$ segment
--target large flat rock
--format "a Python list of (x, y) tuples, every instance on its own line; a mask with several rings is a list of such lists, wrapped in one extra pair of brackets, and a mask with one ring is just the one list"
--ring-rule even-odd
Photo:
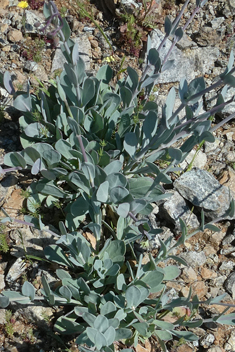
[(191, 171), (185, 173), (178, 178), (174, 183), (175, 188), (181, 195), (183, 197), (189, 201), (195, 206), (202, 208), (205, 212), (205, 215), (212, 220), (217, 218), (222, 217), (229, 208), (230, 204), (230, 192), (229, 188), (224, 186), (220, 184), (212, 174), (204, 170), (198, 169), (196, 168)]
[[(179, 82), (182, 78), (186, 78), (188, 82), (189, 81), (193, 80), (195, 77), (204, 75), (206, 73), (212, 68), (214, 67), (214, 63), (218, 58), (220, 53), (218, 48), (209, 46), (203, 47), (199, 47), (195, 46), (188, 50), (180, 50), (179, 48), (175, 47), (167, 60), (174, 60), (174, 63), (169, 70), (164, 71), (160, 76), (158, 80), (159, 83)], [(151, 32), (152, 48), (158, 48), (164, 37), (164, 34), (160, 30), (156, 29)], [(171, 46), (172, 43), (168, 38), (164, 46), (160, 51), (160, 57), (162, 61), (163, 61)]]

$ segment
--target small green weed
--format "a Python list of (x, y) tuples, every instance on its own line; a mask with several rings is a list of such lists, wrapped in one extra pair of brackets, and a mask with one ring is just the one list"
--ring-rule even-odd
[(143, 42), (147, 42), (147, 36), (150, 30), (156, 27), (156, 21), (155, 17), (152, 13), (155, 7), (155, 0), (146, 1), (148, 0), (142, 0), (140, 9), (135, 10), (132, 14), (128, 13), (123, 6), (122, 10), (122, 14), (120, 16), (124, 23), (124, 24), (120, 26), (120, 31), (123, 43), (125, 43), (125, 47), (129, 50), (132, 55), (139, 57), (140, 52), (143, 46)]
[(60, 10), (61, 16), (63, 18), (66, 16), (67, 12), (67, 8), (64, 6), (62, 6)]
[(47, 315), (45, 311), (43, 311), (41, 315), (42, 317), (49, 326), (50, 320), (51, 322), (51, 317)]
[(8, 310), (7, 309), (5, 313), (6, 323), (4, 327), (5, 331), (7, 335), (7, 336), (12, 337), (14, 333), (14, 330), (13, 325), (14, 321), (12, 311)]
[(23, 333), (22, 336), (22, 340), (26, 342), (33, 343), (35, 342), (36, 338), (35, 339), (33, 328), (31, 328), (27, 330), (27, 333)]
[(15, 86), (17, 90), (21, 90), (19, 91), (23, 90), (23, 84), (21, 83), (17, 83)]
[(59, 77), (62, 71), (62, 69), (56, 69), (53, 73), (53, 77), (56, 78), (58, 76)]
[(5, 227), (6, 226), (2, 225), (0, 227), (0, 252), (7, 253), (9, 250), (9, 246), (7, 238), (7, 232), (6, 234), (5, 230), (6, 232)]
[(34, 38), (36, 39), (28, 38), (28, 43), (27, 45), (23, 47), (20, 55), (28, 60), (38, 62), (36, 63), (41, 62), (42, 58), (42, 57), (41, 53), (45, 46), (45, 41), (39, 37)]
[(78, 9), (80, 18), (85, 21), (88, 19), (92, 21), (96, 27), (100, 32), (109, 46), (111, 51), (113, 52), (113, 48), (111, 43), (102, 28), (94, 18), (94, 17), (91, 5), (90, 7), (90, 2), (86, 1), (77, 0)]
[(22, 188), (20, 195), (25, 198), (29, 198), (30, 196), (30, 192), (27, 190), (23, 190)]

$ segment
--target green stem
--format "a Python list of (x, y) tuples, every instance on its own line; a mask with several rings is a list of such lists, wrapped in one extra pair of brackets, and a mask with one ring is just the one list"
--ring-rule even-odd
[(195, 153), (186, 171), (187, 172), (191, 170), (196, 157), (197, 157), (198, 153), (204, 144), (205, 142), (205, 140), (201, 141), (201, 142), (197, 148)]
[(113, 48), (108, 38), (101, 27), (94, 19), (84, 8), (81, 4), (79, 4), (80, 8), (80, 13), (85, 17), (87, 17), (93, 22), (100, 32), (109, 46), (111, 51), (112, 51), (113, 54)]

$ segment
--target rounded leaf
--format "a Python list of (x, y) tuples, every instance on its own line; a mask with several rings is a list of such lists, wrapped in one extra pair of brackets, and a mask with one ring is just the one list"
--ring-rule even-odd
[(25, 281), (22, 287), (22, 293), (25, 297), (26, 296), (30, 298), (30, 300), (34, 300), (35, 296), (35, 292), (36, 290), (32, 284), (27, 281)]
[(9, 152), (11, 153), (7, 153), (4, 157), (4, 164), (8, 166), (18, 167), (19, 166), (23, 168), (27, 167), (26, 166), (26, 162), (25, 160), (20, 153), (16, 152)]
[(116, 204), (123, 200), (123, 199), (129, 195), (129, 191), (126, 188), (118, 186), (119, 187), (115, 187), (110, 190), (110, 199), (112, 203)]
[(106, 203), (109, 197), (109, 183), (110, 182), (106, 181), (102, 183), (99, 187), (97, 191), (96, 197), (98, 201), (100, 201), (102, 203)]
[(125, 134), (124, 142), (123, 144), (124, 148), (128, 154), (132, 157), (133, 157), (136, 151), (138, 142), (137, 139), (136, 134), (132, 132), (130, 132)]

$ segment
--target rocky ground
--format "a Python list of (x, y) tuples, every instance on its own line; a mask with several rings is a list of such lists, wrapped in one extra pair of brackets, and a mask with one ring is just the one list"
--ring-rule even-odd
[[(157, 46), (162, 34), (165, 15), (174, 16), (182, 5), (171, 0), (153, 1), (153, 8), (146, 17), (140, 1), (121, 1), (127, 4), (124, 11), (120, 1), (103, 0), (98, 2), (82, 0), (77, 3), (73, 1), (55, 0), (56, 4), (71, 26), (72, 36), (77, 41), (88, 72), (93, 73), (105, 62), (109, 62), (118, 77), (129, 64), (140, 72), (145, 50), (147, 35), (151, 33), (153, 46)], [(229, 206), (230, 192), (235, 198), (235, 127), (233, 121), (214, 132), (216, 139), (213, 144), (205, 143), (199, 151), (193, 150), (181, 166), (184, 171), (193, 166), (192, 170), (173, 177), (175, 182), (172, 190), (173, 196), (164, 203), (156, 205), (155, 211), (151, 218), (153, 226), (159, 226), (164, 229), (163, 239), (172, 233), (177, 236), (180, 232), (178, 218), (182, 216), (188, 227), (195, 228), (199, 223), (198, 206), (204, 208), (207, 218), (212, 219), (220, 217)], [(8, 70), (14, 78), (14, 85), (17, 90), (24, 90), (29, 79), (33, 90), (37, 92), (40, 84), (46, 85), (50, 79), (54, 79), (61, 69), (61, 54), (54, 41), (39, 35), (35, 23), (43, 23), (41, 1), (31, 0), (27, 9), (17, 8), (18, 0), (0, 0), (0, 72)], [(175, 60), (172, 70), (163, 74), (153, 97), (161, 106), (170, 87), (178, 85), (179, 79), (185, 76), (190, 80), (199, 75), (203, 75), (209, 85), (224, 69), (231, 50), (235, 45), (234, 25), (235, 1), (211, 0), (197, 17), (172, 55)], [(182, 266), (182, 273), (176, 282), (167, 283), (173, 297), (176, 293), (187, 297), (190, 286), (201, 301), (225, 293), (225, 301), (235, 305), (235, 251), (234, 247), (235, 239), (234, 218), (219, 222), (220, 233), (206, 231), (190, 238), (178, 252), (190, 264), (186, 268)], [(34, 307), (25, 308), (13, 306), (8, 309), (0, 309), (0, 350), (14, 352), (21, 351), (40, 352), (65, 351), (78, 351), (73, 339), (61, 337), (52, 331), (53, 323), (62, 308)], [(40, 290), (42, 273), (47, 276), (48, 281), (53, 281), (54, 267), (32, 258), (31, 256), (43, 257), (43, 247), (53, 241), (46, 233), (11, 224), (1, 227), (0, 240), (0, 291), (9, 288), (18, 290), (26, 279), (32, 282), (36, 288)], [(201, 328), (193, 329), (200, 338), (198, 342), (180, 345), (176, 342), (168, 345), (169, 352), (214, 352), (235, 351), (235, 328), (226, 326), (205, 324)], [(23, 191), (30, 182), (30, 175), (19, 173), (3, 178), (0, 185), (0, 203), (9, 215), (19, 219), (23, 219), (24, 197)], [(1, 165), (6, 152), (20, 149), (19, 137), (18, 118), (10, 107), (11, 101), (6, 92), (0, 89), (0, 153)], [(223, 306), (202, 307), (199, 314), (204, 318), (223, 311)], [(157, 351), (157, 347), (150, 341), (143, 346), (137, 345), (137, 352)], [(234, 111), (235, 103), (233, 103), (217, 120)], [(183, 19), (184, 24), (193, 6), (191, 3)], [(153, 243), (153, 253), (158, 250), (158, 237)], [(234, 89), (229, 89), (228, 98), (234, 96)], [(205, 99), (205, 109), (210, 104), (208, 95)], [(98, 26), (102, 28), (108, 40), (104, 38)], [(132, 24), (128, 13), (134, 14)], [(205, 199), (204, 194), (211, 194)]]

